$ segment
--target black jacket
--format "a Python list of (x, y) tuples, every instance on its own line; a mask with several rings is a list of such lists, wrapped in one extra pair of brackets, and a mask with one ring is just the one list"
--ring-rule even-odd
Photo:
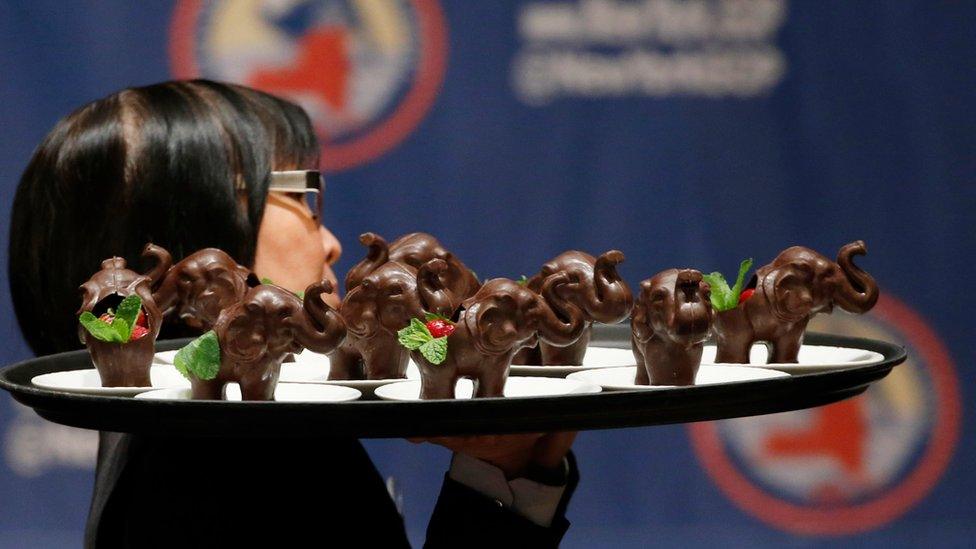
[[(268, 439), (155, 437), (101, 433), (92, 505), (86, 530), (86, 547), (105, 548), (140, 547), (344, 547), (352, 544), (371, 547), (409, 547), (404, 526), (383, 481), (361, 444), (353, 438)], [(446, 477), (427, 531), (426, 547), (541, 547), (556, 546), (569, 525), (564, 516), (565, 507), (579, 478), (571, 458), (570, 479), (559, 511), (550, 528), (543, 528), (501, 507), (498, 503)]]

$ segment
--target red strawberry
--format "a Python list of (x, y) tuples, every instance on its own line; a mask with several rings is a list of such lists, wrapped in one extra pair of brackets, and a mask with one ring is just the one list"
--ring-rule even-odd
[(741, 304), (747, 300), (753, 295), (755, 291), (753, 288), (749, 288), (742, 291), (740, 295), (738, 303)]
[(130, 341), (139, 339), (149, 333), (148, 329), (145, 327), (137, 324), (132, 330), (130, 338)]
[(144, 311), (140, 309), (140, 311), (136, 321), (136, 325), (139, 326), (143, 327), (147, 327), (146, 317)]
[(99, 320), (108, 324), (112, 324), (115, 316), (108, 313), (103, 313), (99, 318)]
[(435, 319), (426, 323), (426, 327), (431, 332), (432, 337), (437, 338), (449, 336), (455, 330), (455, 326), (448, 321), (440, 319)]

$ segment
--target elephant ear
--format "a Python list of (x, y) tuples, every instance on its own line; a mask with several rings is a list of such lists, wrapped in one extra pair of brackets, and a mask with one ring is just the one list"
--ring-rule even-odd
[(262, 320), (263, 310), (259, 304), (252, 301), (238, 303), (232, 307), (222, 312), (217, 325), (224, 325), (216, 328), (220, 342), (221, 353), (231, 359), (243, 362), (255, 361), (266, 349), (268, 336), (265, 332)]
[(518, 331), (514, 324), (515, 304), (511, 296), (505, 294), (498, 296), (493, 296), (486, 300), (479, 301), (472, 304), (464, 312), (463, 318), (466, 329), (472, 337), (472, 343), (479, 352), (488, 356), (504, 354), (512, 350), (517, 343)]
[(647, 298), (649, 296), (650, 284), (650, 280), (646, 280), (641, 283), (641, 293), (639, 298), (632, 310), (631, 319), (632, 332), (636, 340), (643, 343), (649, 340), (653, 334), (653, 330), (650, 325), (647, 310), (649, 304)]
[(814, 308), (814, 301), (811, 289), (813, 281), (813, 273), (807, 264), (795, 261), (774, 268), (763, 274), (758, 285), (761, 289), (774, 315), (783, 322), (797, 322), (809, 316)]

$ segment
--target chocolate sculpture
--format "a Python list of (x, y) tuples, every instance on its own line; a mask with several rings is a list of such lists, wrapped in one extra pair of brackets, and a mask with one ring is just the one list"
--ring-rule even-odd
[[(397, 332), (413, 318), (422, 318), (428, 312), (450, 317), (461, 301), (443, 286), (441, 276), (451, 268), (445, 260), (435, 259), (421, 265), (420, 270), (396, 261), (387, 261), (372, 271), (347, 293), (339, 309), (349, 332), (346, 339), (330, 356), (331, 366), (329, 379), (371, 379), (404, 378), (410, 354), (397, 343)], [(386, 248), (383, 238), (368, 232), (361, 239), (370, 247), (370, 254)]]
[(144, 257), (149, 256), (158, 258), (157, 266), (150, 274), (156, 283), (153, 296), (164, 316), (174, 315), (189, 327), (203, 331), (211, 329), (223, 309), (240, 300), (251, 287), (257, 286), (260, 282), (250, 270), (240, 265), (224, 251), (214, 248), (207, 248), (192, 253), (174, 265), (168, 251), (153, 244), (147, 244), (143, 252)]
[(519, 352), (513, 360), (513, 364), (554, 365), (581, 365), (590, 339), (593, 321), (609, 324), (621, 322), (630, 312), (633, 302), (631, 290), (617, 272), (617, 265), (624, 260), (624, 253), (613, 249), (596, 258), (582, 251), (566, 251), (543, 265), (539, 273), (527, 280), (526, 287), (539, 293), (544, 280), (556, 272), (566, 272), (572, 281), (577, 282), (576, 291), (565, 296), (583, 311), (586, 325), (581, 337), (567, 346), (561, 347), (542, 342), (536, 347), (530, 347)]
[(427, 233), (417, 232), (401, 236), (390, 244), (374, 233), (366, 233), (360, 236), (361, 243), (369, 248), (366, 258), (351, 268), (347, 274), (345, 282), (347, 292), (359, 285), (367, 276), (388, 261), (394, 261), (418, 270), (425, 264), (434, 259), (440, 259), (446, 262), (448, 268), (439, 274), (443, 284), (454, 296), (463, 299), (473, 295), (481, 285), (474, 273), (453, 254), (445, 249), (435, 237)]
[(151, 387), (150, 370), (154, 353), (154, 344), (160, 330), (162, 315), (153, 298), (151, 287), (155, 270), (146, 275), (139, 274), (127, 268), (126, 261), (118, 256), (103, 261), (100, 270), (81, 286), (82, 302), (78, 314), (93, 313), (97, 318), (107, 314), (110, 308), (117, 307), (127, 296), (136, 295), (141, 299), (141, 310), (145, 333), (139, 333), (131, 326), (132, 332), (125, 342), (104, 341), (95, 337), (83, 327), (79, 325), (79, 337), (89, 350), (103, 387)]
[(637, 364), (636, 385), (693, 385), (700, 365), (704, 341), (708, 337), (713, 317), (708, 285), (704, 282), (701, 272), (690, 269), (668, 269), (641, 283), (639, 295), (632, 312), (632, 347)]
[(203, 379), (191, 374), (192, 397), (196, 399), (221, 399), (224, 385), (229, 382), (238, 382), (243, 400), (272, 400), (283, 360), (288, 353), (300, 351), (303, 347), (318, 353), (330, 353), (344, 338), (346, 330), (342, 318), (322, 300), (321, 295), (334, 291), (331, 282), (324, 280), (307, 288), (303, 299), (280, 287), (262, 284), (248, 290), (242, 299), (222, 311), (213, 329), (219, 342), (220, 354), (219, 369), (213, 379)]
[(809, 248), (797, 246), (786, 249), (769, 264), (758, 269), (746, 291), (752, 289), (754, 293), (735, 308), (717, 313), (715, 320), (715, 333), (718, 347), (716, 361), (722, 363), (748, 363), (750, 348), (757, 341), (769, 342), (772, 346), (768, 363), (796, 363), (804, 331), (811, 317), (820, 312), (831, 312), (834, 304), (851, 313), (865, 313), (875, 305), (879, 296), (879, 289), (874, 279), (853, 263), (853, 256), (866, 254), (866, 247), (863, 241), (855, 241), (840, 248), (836, 263)]
[(464, 302), (454, 329), (447, 337), (446, 358), (439, 364), (432, 363), (419, 351), (411, 351), (411, 356), (420, 368), (422, 385), (420, 395), (421, 399), (453, 399), (456, 382), (463, 377), (475, 380), (474, 397), (502, 397), (513, 355), (522, 347), (533, 344), (538, 340), (557, 345), (565, 345), (579, 338), (585, 325), (583, 313), (579, 308), (560, 296), (560, 287), (574, 284), (567, 273), (561, 272), (549, 276), (543, 284), (540, 295), (508, 279), (494, 279), (485, 283), (476, 294)]

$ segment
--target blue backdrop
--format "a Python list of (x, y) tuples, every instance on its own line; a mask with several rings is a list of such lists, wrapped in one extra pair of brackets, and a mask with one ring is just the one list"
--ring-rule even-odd
[[(303, 101), (327, 139), (326, 223), (346, 246), (339, 275), (362, 256), (356, 237), (367, 229), (390, 237), (416, 229), (435, 233), (483, 277), (530, 275), (545, 260), (566, 249), (625, 251), (622, 273), (632, 284), (672, 265), (730, 272), (744, 256), (764, 263), (788, 245), (803, 244), (833, 255), (846, 241), (865, 239), (871, 253), (859, 263), (881, 282), (884, 299), (864, 318), (823, 318), (817, 328), (899, 340), (911, 348), (910, 362), (865, 396), (836, 408), (709, 424), (582, 433), (575, 446), (584, 478), (571, 506), (566, 546), (725, 545), (969, 545), (976, 532), (973, 419), (974, 355), (969, 273), (976, 248), (976, 80), (975, 2), (720, 0), (407, 0), (171, 2), (3, 0), (0, 21), (0, 215), (6, 231), (15, 186), (35, 146), (58, 119), (80, 105), (124, 87), (197, 74), (258, 85)], [(0, 397), (0, 546), (58, 547), (79, 542), (92, 482), (94, 434), (46, 423), (5, 396)], [(412, 540), (420, 541), (449, 455), (442, 449), (393, 440), (367, 442), (383, 474), (396, 478)], [(29, 357), (13, 316), (7, 283), (0, 286), (0, 364)], [(811, 441), (805, 452), (778, 455), (765, 437), (771, 433)], [(6, 237), (0, 267), (6, 273)]]

